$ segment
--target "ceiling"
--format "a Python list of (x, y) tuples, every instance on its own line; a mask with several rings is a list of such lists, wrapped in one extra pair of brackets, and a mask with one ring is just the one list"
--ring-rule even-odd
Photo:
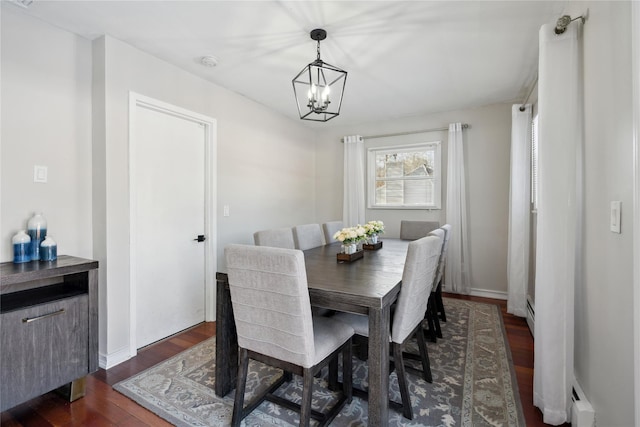
[[(309, 32), (315, 28), (324, 28), (329, 36), (321, 44), (322, 59), (349, 72), (340, 116), (326, 123), (303, 122), (314, 127), (352, 124), (406, 116), (472, 108), (500, 102), (522, 102), (527, 95), (536, 77), (538, 50), (538, 30), (543, 23), (555, 23), (566, 5), (565, 1), (185, 1), (55, 1), (35, 0), (23, 12), (89, 39), (94, 39), (107, 34), (205, 79), (229, 89), (299, 121), (291, 80), (306, 65), (316, 58), (316, 42), (310, 39)], [(205, 67), (200, 62), (200, 57), (213, 54), (220, 62), (214, 67)]]

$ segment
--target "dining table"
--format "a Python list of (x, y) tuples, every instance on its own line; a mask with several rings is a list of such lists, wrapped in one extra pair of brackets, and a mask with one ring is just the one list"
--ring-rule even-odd
[[(389, 346), (391, 306), (397, 298), (400, 289), (407, 249), (409, 241), (389, 238), (381, 241), (377, 250), (365, 250), (361, 258), (350, 261), (340, 261), (337, 256), (342, 246), (337, 242), (303, 251), (311, 306), (333, 310), (368, 315), (369, 326), (368, 365), (368, 426), (387, 426), (389, 405)], [(217, 286), (215, 393), (219, 396), (226, 396), (235, 386), (238, 361), (237, 339), (227, 275), (224, 271), (216, 274)]]

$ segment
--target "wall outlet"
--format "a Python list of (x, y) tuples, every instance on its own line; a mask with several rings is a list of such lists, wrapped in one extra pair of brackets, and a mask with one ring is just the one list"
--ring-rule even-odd
[(229, 205), (224, 205), (223, 208), (223, 216), (225, 217), (229, 217)]

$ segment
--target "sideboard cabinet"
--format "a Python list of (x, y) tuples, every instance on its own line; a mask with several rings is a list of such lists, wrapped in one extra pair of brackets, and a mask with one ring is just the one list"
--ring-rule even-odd
[(84, 395), (84, 376), (98, 369), (98, 262), (69, 256), (61, 256), (54, 262), (33, 262), (22, 264), (0, 263), (0, 412), (45, 393), (57, 389), (64, 391), (72, 401)]

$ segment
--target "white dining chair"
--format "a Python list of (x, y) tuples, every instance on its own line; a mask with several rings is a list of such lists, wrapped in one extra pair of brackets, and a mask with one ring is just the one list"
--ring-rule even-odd
[(445, 322), (447, 321), (442, 296), (442, 284), (444, 280), (444, 271), (446, 263), (448, 246), (452, 230), (451, 224), (444, 224), (441, 228), (444, 232), (444, 239), (442, 248), (442, 252), (439, 263), (437, 277), (435, 284), (436, 301), (437, 311), (441, 320)]
[(425, 314), (425, 318), (427, 321), (428, 327), (427, 331), (432, 342), (437, 342), (437, 338), (442, 338), (441, 326), (439, 322), (438, 313), (436, 289), (441, 277), (439, 274), (442, 261), (445, 238), (446, 234), (444, 228), (439, 228), (430, 232), (429, 235), (436, 236), (439, 238), (442, 243), (438, 260), (438, 265), (432, 283), (430, 284), (431, 288), (431, 292), (428, 303), (427, 310)]
[(333, 237), (335, 233), (343, 228), (343, 221), (328, 221), (330, 222), (323, 223), (322, 226), (324, 234), (326, 244), (333, 243), (335, 241)]
[(436, 229), (440, 227), (439, 222), (435, 221), (421, 221), (405, 220), (401, 220), (400, 229), (400, 239), (407, 240), (415, 240), (427, 236), (429, 232)]
[(273, 229), (258, 231), (254, 233), (254, 242), (256, 246), (265, 246), (289, 249), (295, 249), (295, 245), (292, 228), (276, 228), (278, 229)]
[(304, 225), (300, 225), (293, 227), (293, 235), (296, 249), (305, 250), (325, 245), (324, 235), (319, 224), (306, 224)]
[[(397, 300), (393, 316), (390, 339), (392, 344), (394, 361), (402, 403), (403, 416), (408, 419), (413, 419), (413, 412), (410, 398), (404, 362), (403, 350), (407, 342), (415, 335), (417, 339), (422, 365), (422, 375), (425, 381), (432, 382), (432, 378), (427, 349), (422, 326), (433, 281), (436, 273), (442, 242), (437, 236), (428, 236), (409, 243), (405, 261), (401, 288)], [(336, 313), (334, 318), (352, 326), (357, 336), (369, 337), (369, 316), (349, 313)]]
[[(327, 425), (352, 398), (351, 373), (352, 338), (354, 331), (351, 326), (326, 317), (312, 317), (303, 252), (299, 250), (242, 245), (230, 245), (225, 248), (225, 255), (231, 299), (235, 320), (240, 358), (231, 426), (239, 426), (241, 421), (265, 399), (279, 404), (283, 398), (271, 395), (288, 376), (283, 374), (280, 384), (273, 386), (244, 406), (249, 359), (253, 359), (303, 377), (303, 389), (300, 408), (300, 426), (308, 426), (312, 417), (319, 420), (322, 426)], [(334, 406), (324, 415), (311, 410), (314, 375), (330, 362), (336, 359), (341, 352), (343, 356), (343, 389), (340, 397)], [(329, 378), (333, 383), (337, 383), (337, 369), (334, 369), (336, 378)], [(287, 407), (294, 402), (287, 401)]]

